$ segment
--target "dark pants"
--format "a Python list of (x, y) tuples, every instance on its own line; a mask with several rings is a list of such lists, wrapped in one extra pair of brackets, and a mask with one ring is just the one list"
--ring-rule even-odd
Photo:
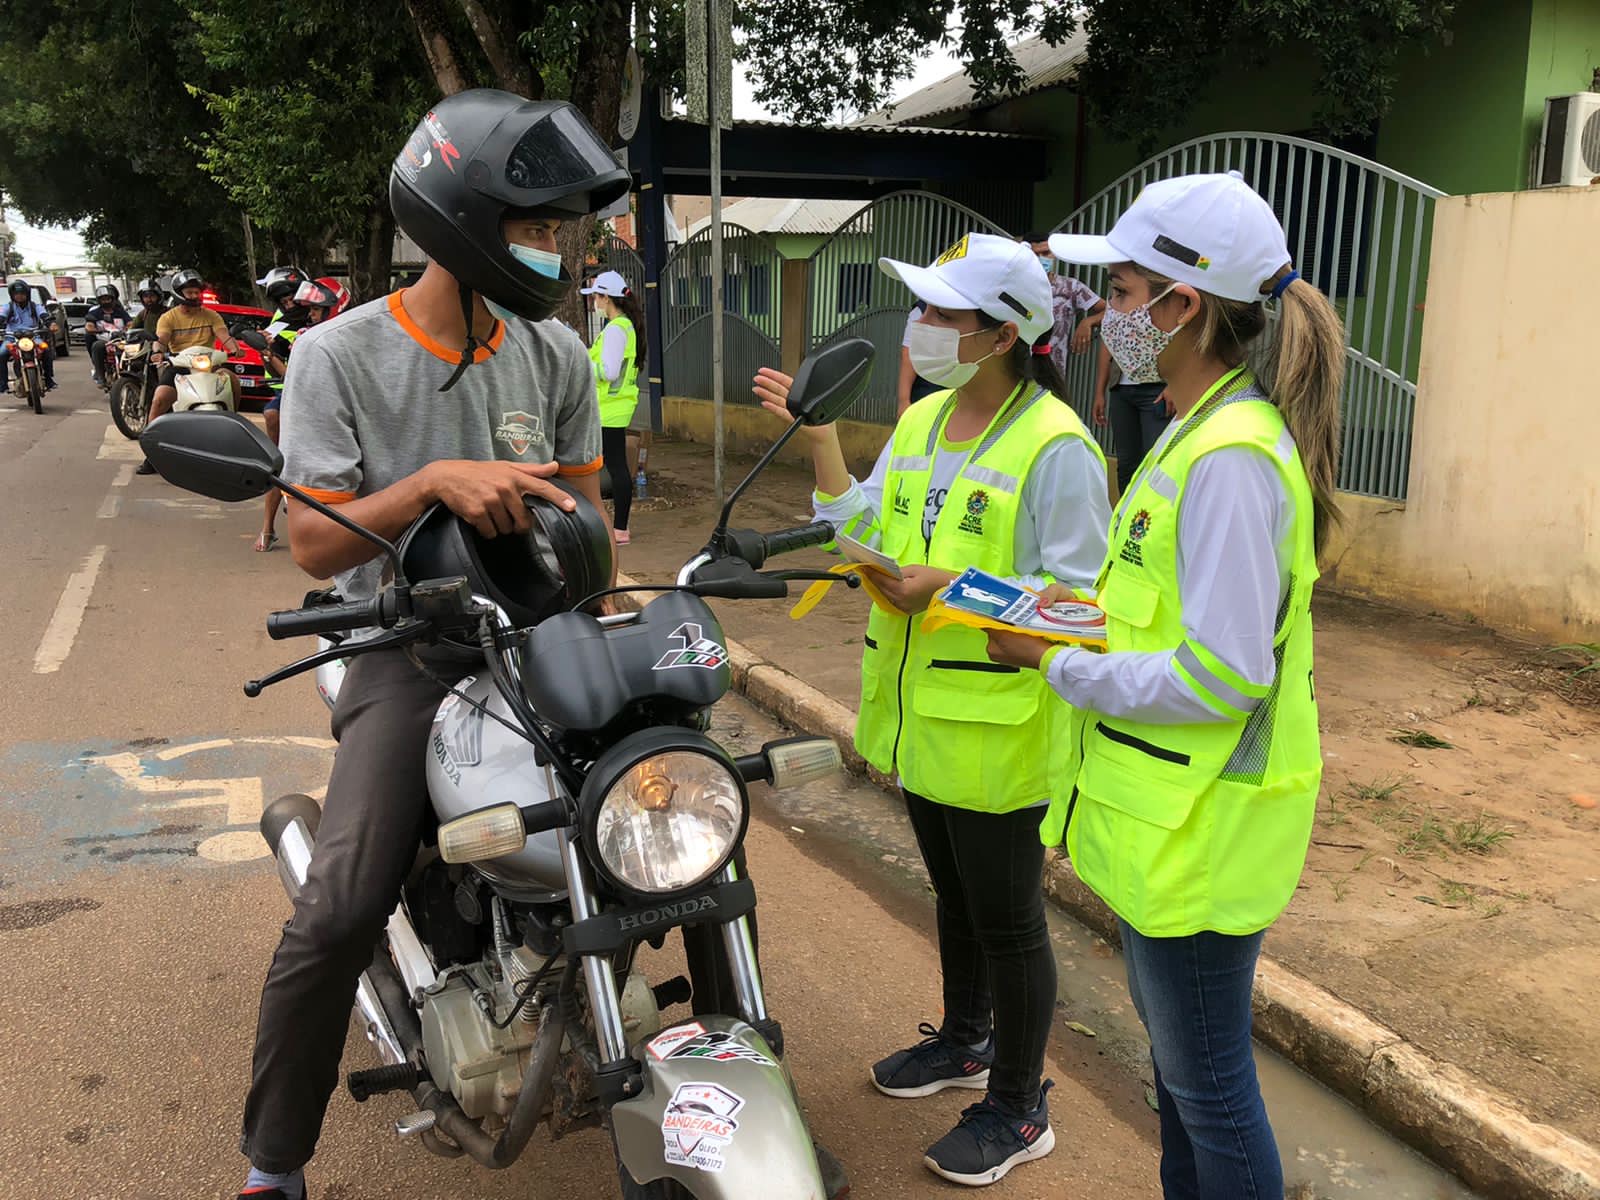
[[(258, 1169), (283, 1173), (304, 1165), (314, 1152), (328, 1101), (336, 1083), (358, 976), (368, 965), (416, 855), (429, 802), (424, 775), (430, 721), (446, 692), (419, 672), (401, 651), (388, 651), (356, 658), (349, 667), (331, 721), (338, 745), (308, 877), (270, 967), (261, 1000), (251, 1086), (245, 1109), (241, 1149)], [(436, 668), (447, 679), (466, 671)]]
[(955, 808), (906, 791), (908, 813), (937, 896), (937, 917), (944, 997), (943, 1035), (960, 1045), (977, 1046), (994, 1034), (995, 1056), (989, 1079), (989, 1095), (1015, 1112), (1031, 1112), (1037, 1105), (1046, 1046), (1056, 1001), (1057, 972), (1044, 912), (1041, 883), (1044, 849), (1038, 836), (1043, 807), (998, 814)]
[(1165, 390), (1165, 383), (1117, 385), (1110, 388), (1107, 408), (1116, 452), (1119, 495), (1126, 491), (1139, 465), (1166, 427), (1170, 419), (1160, 398)]
[[(9, 388), (9, 368), (13, 358), (20, 353), (14, 342), (9, 342), (0, 351), (0, 393)], [(54, 384), (53, 366), (54, 352), (52, 347), (45, 345), (40, 347), (42, 362), (42, 371), (46, 387)]]
[(88, 346), (88, 351), (92, 364), (94, 373), (97, 378), (103, 377), (105, 360), (109, 343), (96, 336), (92, 336)]
[(1175, 938), (1149, 938), (1120, 922), (1131, 997), (1151, 1039), (1162, 1143), (1161, 1176), (1165, 1200), (1278, 1200), (1284, 1189), (1281, 1161), (1260, 1093), (1251, 1043), (1251, 993), (1263, 935), (1231, 936), (1210, 932)]
[(603, 427), (602, 432), (603, 462), (610, 478), (612, 500), (614, 512), (614, 526), (617, 531), (627, 532), (633, 496), (633, 479), (628, 470), (626, 443), (628, 432), (626, 427)]

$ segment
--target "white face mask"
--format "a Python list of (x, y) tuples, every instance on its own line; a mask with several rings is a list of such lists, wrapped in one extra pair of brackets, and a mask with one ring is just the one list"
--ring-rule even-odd
[(1120, 370), (1136, 383), (1158, 383), (1161, 378), (1157, 360), (1183, 326), (1179, 325), (1169, 332), (1155, 327), (1149, 309), (1173, 290), (1174, 283), (1157, 297), (1126, 313), (1119, 312), (1108, 304), (1101, 326), (1101, 336), (1105, 346)]
[[(516, 243), (508, 243), (508, 249), (517, 260), (542, 275), (555, 279), (561, 278), (562, 260), (558, 253)], [(503, 321), (518, 319), (516, 314), (484, 296), (484, 303), (493, 316)]]
[(908, 350), (911, 363), (917, 374), (930, 382), (951, 388), (961, 388), (975, 376), (981, 363), (993, 356), (993, 352), (974, 362), (963, 362), (958, 359), (961, 338), (990, 331), (980, 330), (962, 333), (948, 327), (932, 325), (919, 321), (910, 326)]

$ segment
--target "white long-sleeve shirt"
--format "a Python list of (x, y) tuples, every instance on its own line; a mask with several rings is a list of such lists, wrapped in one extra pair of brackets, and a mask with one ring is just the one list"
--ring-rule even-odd
[(627, 343), (627, 334), (625, 330), (613, 322), (607, 325), (602, 332), (602, 346), (600, 368), (603, 379), (607, 382), (615, 382), (621, 377), (624, 369)]
[[(1032, 588), (1043, 588), (1050, 578), (1073, 587), (1092, 586), (1105, 556), (1110, 510), (1104, 466), (1091, 448), (1078, 438), (1062, 436), (1040, 451), (1023, 483), (1014, 535), (1013, 562), (1019, 574), (1014, 580)], [(875, 548), (880, 545), (879, 519), (893, 440), (883, 449), (867, 481), (853, 480), (842, 495), (830, 499), (817, 492), (814, 498), (816, 519), (830, 521), (843, 532)], [(942, 436), (936, 450), (921, 526), (925, 538), (929, 536), (952, 486), (978, 441), (949, 446)]]
[[(1270, 686), (1275, 670), (1273, 643), (1278, 611), (1289, 586), (1293, 523), (1292, 503), (1276, 467), (1264, 453), (1251, 447), (1230, 446), (1205, 455), (1191, 467), (1178, 514), (1177, 571), (1186, 634), (1252, 684)], [(1231, 719), (1202, 700), (1174, 669), (1174, 650), (1097, 654), (1071, 646), (1053, 654), (1045, 675), (1052, 688), (1072, 705), (1111, 716), (1158, 724), (1213, 722)], [(1157, 457), (1180, 423), (1173, 423), (1149, 454)]]

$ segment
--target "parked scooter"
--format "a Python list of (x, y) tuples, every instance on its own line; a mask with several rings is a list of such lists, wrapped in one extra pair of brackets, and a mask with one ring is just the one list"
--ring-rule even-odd
[(44, 329), (17, 330), (9, 343), (10, 366), (14, 374), (11, 389), (14, 395), (28, 404), (36, 414), (43, 414), (44, 376), (44, 355), (50, 335)]
[(124, 437), (136, 441), (144, 430), (157, 385), (164, 354), (154, 332), (137, 328), (126, 333), (109, 347), (105, 363), (105, 377), (110, 381), (109, 404), (113, 422)]
[[(542, 1120), (553, 1138), (589, 1125), (610, 1129), (623, 1200), (823, 1200), (847, 1190), (841, 1169), (813, 1144), (784, 1055), (783, 1029), (768, 1011), (749, 921), (757, 893), (741, 869), (751, 783), (791, 787), (838, 771), (841, 751), (830, 739), (784, 739), (737, 758), (707, 735), (711, 708), (731, 687), (726, 637), (705, 598), (783, 598), (791, 580), (838, 579), (824, 571), (763, 571), (769, 557), (832, 540), (826, 522), (767, 535), (727, 527), (737, 500), (798, 429), (839, 418), (864, 391), (874, 359), (871, 343), (856, 338), (814, 353), (802, 364), (788, 398), (793, 424), (730, 497), (706, 546), (682, 567), (675, 586), (634, 613), (592, 616), (610, 570), (583, 582), (558, 574), (565, 610), (523, 627), (461, 576), (410, 580), (406, 567), (429, 560), (428, 543), (465, 547), (452, 561), (481, 565), (470, 527), (441, 508), (430, 509), (395, 547), (282, 480), (283, 454), (245, 419), (170, 415), (150, 424), (140, 443), (167, 481), (221, 501), (246, 500), (276, 486), (382, 548), (394, 581), (369, 602), (313, 592), (304, 608), (270, 616), (269, 637), (374, 633), (329, 647), (246, 685), (247, 696), (300, 673), (376, 650), (442, 641), (482, 648), (482, 667), (451, 689), (434, 719), (426, 759), (436, 830), (430, 832), (372, 964), (359, 981), (355, 1008), (384, 1065), (351, 1073), (347, 1084), (358, 1102), (384, 1091), (408, 1092), (417, 1109), (394, 1126), (434, 1152), (500, 1169), (519, 1159)], [(321, 812), (308, 796), (284, 796), (267, 808), (260, 823), (291, 896), (303, 886)], [(710, 930), (719, 951), (710, 975), (650, 985), (636, 960), (639, 948), (686, 924)], [(558, 518), (544, 501), (529, 502), (544, 537), (605, 538), (599, 517), (579, 496), (580, 512)], [(668, 1018), (664, 1008), (730, 992), (723, 1011)]]

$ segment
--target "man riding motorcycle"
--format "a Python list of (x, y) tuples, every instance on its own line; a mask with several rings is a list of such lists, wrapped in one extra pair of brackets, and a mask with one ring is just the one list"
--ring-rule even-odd
[(156, 335), (160, 318), (166, 310), (166, 293), (154, 278), (142, 280), (138, 285), (137, 294), (141, 307), (138, 313), (133, 317), (128, 326), (129, 330), (143, 330)]
[[(174, 354), (194, 346), (221, 343), (230, 356), (241, 352), (220, 314), (202, 305), (203, 279), (196, 270), (186, 269), (174, 273), (171, 286), (180, 303), (160, 316), (157, 325), (157, 337), (161, 345)], [(170, 410), (176, 398), (175, 381), (177, 370), (170, 362), (163, 367), (152, 401), (148, 420), (152, 422)], [(227, 376), (233, 393), (233, 408), (237, 410), (239, 398), (238, 377), (229, 372)], [(137, 470), (137, 474), (145, 475), (157, 473), (147, 458)]]
[(121, 304), (119, 290), (113, 285), (105, 284), (96, 289), (96, 305), (87, 311), (85, 319), (85, 333), (93, 374), (93, 383), (105, 387), (104, 366), (108, 343), (98, 336), (103, 332), (118, 332), (127, 328), (132, 319), (125, 307)]
[[(18, 334), (22, 331), (47, 329), (54, 333), (59, 327), (45, 308), (31, 301), (30, 285), (24, 280), (14, 278), (9, 287), (9, 301), (0, 313), (0, 335), (4, 336), (0, 348), (0, 394), (9, 389), (9, 363), (15, 352), (15, 344)], [(46, 391), (56, 387), (53, 370), (54, 355), (51, 340), (46, 338), (41, 346)]]
[[(559, 223), (602, 209), (628, 190), (628, 175), (573, 107), (480, 88), (446, 98), (427, 114), (395, 161), (389, 193), (398, 226), (429, 258), (416, 284), (305, 332), (297, 341), (283, 409), (284, 478), (382, 536), (396, 537), (431, 504), (440, 503), (517, 557), (532, 524), (525, 495), (572, 511), (575, 501), (549, 477), (558, 474), (600, 512), (600, 440), (590, 364), (582, 342), (551, 317), (573, 282), (555, 250)], [(368, 965), (414, 855), (430, 803), (423, 769), (427, 732), (446, 691), (400, 651), (377, 651), (352, 660), (332, 718), (338, 744), (316, 850), (263, 991), (241, 1146), (253, 1165), (242, 1193), (259, 1200), (303, 1200), (303, 1165), (312, 1157), (336, 1074), (358, 976)], [(319, 580), (335, 574), (342, 596), (357, 601), (376, 595), (383, 571), (370, 543), (291, 499), (290, 542), (296, 563)], [(438, 674), (451, 667), (431, 650)]]

